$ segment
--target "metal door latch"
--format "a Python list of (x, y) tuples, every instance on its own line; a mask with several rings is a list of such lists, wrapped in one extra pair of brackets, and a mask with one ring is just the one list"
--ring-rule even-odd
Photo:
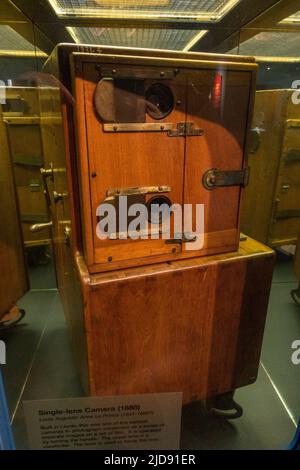
[(170, 137), (191, 136), (201, 136), (204, 134), (204, 130), (199, 128), (195, 128), (194, 126), (195, 126), (194, 122), (179, 122), (177, 125), (177, 129), (172, 129), (168, 131), (168, 136)]
[(40, 168), (40, 172), (42, 179), (44, 187), (44, 192), (46, 200), (47, 205), (50, 206), (51, 206), (51, 199), (49, 191), (47, 182), (47, 178), (50, 177), (51, 181), (53, 181), (53, 165), (51, 162), (49, 165), (49, 168)]
[(61, 193), (56, 192), (58, 191), (53, 191), (53, 198), (56, 205), (59, 201), (60, 201), (68, 197), (68, 193), (67, 192)]
[(281, 188), (281, 193), (284, 194), (288, 193), (291, 187), (289, 184), (283, 184)]
[(53, 164), (51, 161), (48, 168), (40, 168), (40, 172), (43, 179), (45, 179), (49, 177), (53, 182), (54, 172)]
[(30, 228), (30, 232), (35, 233), (48, 229), (51, 229), (49, 228), (53, 227), (53, 221), (51, 221), (44, 223), (40, 223), (32, 225)]
[(65, 226), (63, 233), (64, 233), (64, 240), (66, 245), (69, 246), (70, 246), (71, 231), (71, 227), (69, 226)]
[(209, 190), (215, 189), (221, 187), (240, 186), (244, 187), (248, 185), (250, 169), (247, 168), (240, 170), (225, 171), (213, 168), (204, 173), (202, 180), (204, 187)]

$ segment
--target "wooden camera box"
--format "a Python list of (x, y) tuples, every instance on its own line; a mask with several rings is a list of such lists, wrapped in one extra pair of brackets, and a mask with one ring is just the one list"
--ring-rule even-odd
[(40, 168), (44, 166), (44, 155), (40, 108), (39, 91), (37, 87), (27, 87), (15, 86), (6, 88), (6, 102), (1, 106), (2, 110), (2, 120), (1, 124), (4, 128), (3, 138), (6, 140), (5, 146), (8, 148), (9, 156), (13, 166), (13, 172), (17, 190), (24, 243), (27, 248), (43, 245), (49, 245), (51, 242), (49, 231), (34, 233), (30, 231), (30, 225), (36, 223), (46, 223), (49, 219), (48, 209), (44, 193), (44, 189), (40, 172)]
[[(241, 57), (175, 53), (68, 45), (59, 45), (50, 58), (44, 70), (61, 95), (61, 108), (52, 111), (42, 110), (48, 118), (43, 134), (47, 142), (45, 177), (50, 198), (58, 282), (80, 374), (87, 394), (98, 395), (183, 391), (184, 402), (224, 393), (256, 380), (274, 259), (271, 250), (250, 239), (240, 242), (239, 219), (242, 193), (248, 179), (246, 155), (255, 81), (256, 65), (252, 59)], [(182, 233), (169, 239), (100, 239), (96, 236), (98, 207), (104, 200), (117, 207), (121, 195), (126, 195), (131, 203), (142, 202), (147, 206), (161, 201), (180, 204), (205, 204), (204, 245), (201, 250), (187, 250), (195, 242)], [(159, 219), (149, 221), (152, 231), (163, 232)]]
[(7, 131), (5, 121), (6, 117), (4, 103), (0, 107), (0, 185), (1, 189), (0, 200), (0, 212), (1, 226), (0, 249), (0, 319), (4, 317), (29, 288), (27, 275), (25, 265), (25, 260), (23, 246), (23, 241), (18, 202), (13, 166), (7, 136)]
[[(70, 163), (73, 168), (71, 177), (76, 199), (74, 213), (77, 237), (82, 239), (82, 248), (89, 272), (97, 272), (237, 250), (239, 239), (240, 206), (243, 187), (248, 184), (247, 149), (257, 67), (253, 59), (229, 56), (214, 56), (202, 54), (158, 53), (152, 51), (81, 47), (61, 45), (55, 50), (45, 69), (57, 77), (64, 88), (65, 135)], [(154, 204), (204, 205), (204, 245), (201, 250), (191, 249), (190, 245), (194, 240), (185, 233), (172, 233), (170, 239), (121, 239), (124, 231), (106, 240), (100, 240), (96, 235), (98, 221), (97, 210), (101, 204), (109, 202), (117, 207), (120, 196), (126, 196), (129, 207), (137, 202), (144, 203), (150, 209)], [(147, 230), (160, 234), (164, 231), (158, 220), (149, 219)]]
[(241, 223), (242, 231), (260, 241), (274, 247), (286, 244), (295, 243), (300, 232), (300, 104), (296, 104), (300, 94), (295, 90), (283, 90), (265, 90), (256, 92), (253, 123), (252, 128), (253, 139), (249, 156), (249, 163), (251, 175), (250, 182), (245, 192)]

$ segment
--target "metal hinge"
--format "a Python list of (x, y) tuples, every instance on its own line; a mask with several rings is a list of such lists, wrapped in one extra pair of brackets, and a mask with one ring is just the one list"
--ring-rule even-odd
[(173, 239), (169, 239), (164, 242), (167, 244), (176, 244), (191, 243), (197, 241), (197, 236), (192, 235), (188, 233), (176, 233)]
[(194, 122), (179, 122), (177, 125), (177, 129), (172, 129), (168, 131), (168, 135), (169, 137), (190, 136), (201, 136), (204, 134), (204, 130), (199, 128), (194, 128), (195, 125)]
[(166, 123), (104, 123), (103, 128), (104, 132), (122, 133), (129, 132), (127, 133), (136, 132), (167, 132), (168, 137), (195, 136), (201, 136), (204, 134), (204, 130), (199, 128), (194, 128), (195, 124), (192, 122), (181, 122), (177, 123), (175, 130), (172, 123)]
[(244, 187), (248, 185), (250, 169), (246, 168), (241, 170), (237, 170), (225, 171), (213, 168), (206, 172), (203, 176), (202, 181), (205, 188), (209, 190), (215, 189), (221, 187), (240, 186)]

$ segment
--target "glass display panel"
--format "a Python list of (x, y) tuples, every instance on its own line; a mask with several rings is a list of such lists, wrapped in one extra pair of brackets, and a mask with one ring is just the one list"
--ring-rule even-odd
[[(176, 433), (182, 415), (180, 449), (286, 449), (295, 433), (300, 414), (300, 328), (299, 315), (300, 293), (300, 31), (299, 5), (287, 10), (273, 9), (254, 18), (254, 1), (180, 0), (40, 0), (43, 21), (35, 8), (35, 25), (10, 1), (2, 0), (0, 7), (0, 155), (1, 283), (9, 272), (7, 286), (0, 291), (0, 361), (16, 449), (30, 449), (25, 420), (35, 433), (40, 400), (44, 423), (53, 418), (51, 399), (62, 399), (54, 417), (61, 426), (64, 407), (70, 411), (65, 427), (70, 434), (79, 398), (90, 399), (84, 374), (88, 363), (84, 342), (96, 338), (89, 352), (99, 351), (91, 362), (104, 370), (94, 376), (96, 384), (115, 379), (116, 389), (105, 388), (106, 397), (118, 400), (120, 387), (126, 384), (130, 403), (122, 402), (121, 406), (135, 406), (137, 384), (156, 392), (169, 372), (168, 387), (178, 394), (198, 382), (204, 389), (203, 397), (181, 407), (182, 399), (179, 395), (175, 424)], [(94, 205), (104, 202), (113, 207), (118, 217), (123, 208), (118, 197), (128, 193), (128, 208), (140, 203), (146, 207), (146, 225), (158, 238), (166, 230), (172, 204), (182, 200), (205, 203), (210, 235), (226, 222), (226, 232), (241, 217), (240, 252), (220, 252), (197, 259), (196, 277), (191, 266), (195, 259), (158, 261), (144, 266), (144, 245), (138, 240), (130, 240), (127, 253), (137, 253), (137, 266), (113, 268), (114, 256), (121, 254), (129, 228), (118, 223), (108, 234), (121, 240), (116, 253), (105, 253), (105, 270), (89, 272), (82, 248), (86, 234), (81, 200), (83, 191), (93, 195)], [(53, 48), (63, 42), (86, 45), (92, 61), (98, 45), (158, 49), (157, 56), (166, 50), (227, 55), (229, 66), (220, 61), (217, 68), (188, 72), (185, 79), (175, 73), (170, 81), (159, 65), (156, 76), (117, 74), (106, 62), (106, 74), (101, 75), (99, 56), (87, 76), (78, 120), (89, 114), (91, 140), (86, 154), (88, 187), (70, 192), (69, 180), (78, 177), (79, 153), (88, 134), (78, 132), (74, 118), (80, 100), (71, 84), (68, 58), (63, 57), (64, 68), (58, 78), (55, 57), (43, 68)], [(267, 303), (265, 271), (256, 262), (256, 252), (250, 255), (245, 272), (242, 258), (250, 247), (256, 246), (261, 259), (270, 248), (277, 252), (261, 351), (258, 347), (254, 362), (260, 365), (257, 379), (253, 372), (250, 385), (232, 390), (234, 376), (253, 365), (247, 354), (262, 332), (249, 338), (261, 307), (260, 296), (264, 292), (264, 309)], [(242, 153), (246, 147), (249, 182), (233, 214), (229, 201), (240, 188), (208, 187), (219, 182), (217, 169), (242, 172)], [(164, 247), (177, 256), (189, 240), (186, 233), (177, 232)], [(213, 378), (232, 362), (225, 386), (227, 393), (213, 396), (220, 382)], [(253, 56), (258, 64), (257, 77), (250, 79), (241, 56)], [(90, 278), (92, 295), (82, 308), (83, 286)], [(61, 443), (51, 428), (43, 445), (50, 446)], [(250, 91), (255, 89), (252, 120), (247, 125)], [(75, 138), (66, 139), (65, 129), (71, 122)], [(171, 385), (180, 370), (184, 378), (179, 387)], [(206, 186), (199, 168), (207, 161)], [(231, 258), (237, 259), (235, 277), (231, 278)], [(106, 283), (96, 303), (98, 286), (105, 279)], [(70, 145), (72, 153), (67, 169), (65, 157)], [(80, 337), (72, 351), (70, 336)], [(90, 303), (95, 302), (87, 323), (86, 316)], [(162, 426), (160, 410), (158, 420), (147, 425)], [(14, 252), (16, 266), (5, 257)], [(154, 243), (151, 257), (161, 253)], [(79, 227), (70, 224), (75, 212)], [(234, 331), (246, 336), (234, 340)], [(169, 290), (169, 276), (174, 274), (174, 281)], [(187, 297), (179, 294), (186, 284)], [(22, 277), (21, 292), (15, 284)], [(240, 56), (235, 63), (228, 55)], [(78, 204), (70, 208), (70, 197)], [(136, 216), (130, 215), (127, 221), (131, 224)], [(28, 399), (39, 403), (23, 405)], [(31, 231), (32, 225), (45, 230)], [(103, 220), (107, 214), (98, 216), (97, 222)], [(136, 357), (130, 356), (134, 344)], [(252, 22), (242, 27), (245, 18)], [(80, 250), (72, 251), (75, 242)], [(184, 367), (182, 357), (189, 358)]]

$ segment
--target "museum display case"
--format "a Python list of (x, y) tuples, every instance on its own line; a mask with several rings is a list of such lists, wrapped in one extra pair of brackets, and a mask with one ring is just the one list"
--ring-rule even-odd
[[(0, 306), (0, 329), (0, 361), (16, 449), (224, 449), (284, 449), (292, 441), (299, 414), (298, 341), (300, 337), (298, 272), (300, 217), (300, 115), (299, 6), (295, 0), (227, 0), (221, 1), (139, 0), (40, 0), (38, 9), (34, 0), (4, 0), (0, 6), (1, 279)], [(143, 419), (140, 432), (133, 421)]]
[[(249, 165), (251, 173), (251, 183), (246, 191), (245, 202), (241, 224), (243, 231), (264, 243), (270, 246), (281, 246), (295, 243), (300, 232), (300, 214), (299, 210), (300, 192), (300, 156), (299, 152), (300, 138), (298, 133), (300, 128), (299, 114), (300, 108), (293, 98), (296, 91), (281, 89), (277, 90), (258, 90), (256, 96), (255, 113), (252, 126), (253, 138), (253, 145), (249, 155)], [(263, 200), (264, 204), (259, 203)]]

